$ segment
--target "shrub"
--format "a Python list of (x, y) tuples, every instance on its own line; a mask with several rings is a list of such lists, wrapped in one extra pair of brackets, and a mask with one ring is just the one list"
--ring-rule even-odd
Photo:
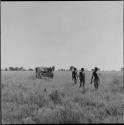
[(50, 91), (52, 92), (48, 95), (50, 98), (54, 103), (55, 104), (62, 103), (62, 100), (60, 95), (58, 91), (59, 90), (52, 90), (54, 91)]

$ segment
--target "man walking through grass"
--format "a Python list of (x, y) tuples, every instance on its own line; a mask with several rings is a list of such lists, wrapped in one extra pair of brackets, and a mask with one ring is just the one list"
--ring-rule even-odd
[(83, 83), (83, 87), (84, 89), (85, 79), (85, 75), (84, 68), (81, 68), (80, 72), (79, 73), (80, 86), (81, 87)]
[(100, 69), (96, 67), (95, 67), (94, 71), (92, 70), (93, 71), (91, 80), (91, 84), (92, 84), (92, 80), (93, 80), (95, 89), (98, 89), (100, 81), (99, 77), (97, 73), (97, 71)]
[(77, 69), (75, 67), (72, 72), (72, 80), (74, 80), (74, 83), (77, 84)]

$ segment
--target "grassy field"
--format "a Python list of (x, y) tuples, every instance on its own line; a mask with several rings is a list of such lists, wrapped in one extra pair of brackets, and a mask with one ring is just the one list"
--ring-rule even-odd
[[(91, 72), (86, 72), (86, 82), (85, 89), (79, 87), (79, 80), (77, 85), (74, 85), (71, 79), (71, 72), (67, 71), (65, 72), (61, 72), (55, 71), (55, 75), (54, 79), (36, 79), (34, 71), (2, 71), (1, 77), (2, 83), (1, 82), (2, 94), (2, 123), (5, 124), (42, 124), (52, 123), (56, 124), (61, 123), (124, 123), (124, 89), (122, 88), (123, 82), (123, 72), (100, 72), (100, 86), (98, 91), (95, 90), (93, 84), (91, 86), (90, 82), (91, 76)], [(46, 91), (44, 90), (46, 87)]]

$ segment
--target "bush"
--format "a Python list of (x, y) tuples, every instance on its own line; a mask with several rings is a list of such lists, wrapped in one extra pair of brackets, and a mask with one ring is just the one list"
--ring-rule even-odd
[(48, 95), (50, 98), (54, 103), (55, 104), (63, 103), (62, 102), (62, 100), (60, 95), (58, 91), (56, 90), (52, 90), (54, 91), (50, 91), (52, 92)]
[(53, 124), (58, 123), (56, 124), (67, 123), (80, 123), (80, 115), (76, 110), (72, 110), (71, 108), (66, 105), (58, 105), (60, 106), (55, 106), (54, 109), (48, 108), (50, 107), (45, 107), (41, 109), (39, 109), (37, 113), (34, 117), (33, 120), (38, 124), (42, 123), (43, 124)]

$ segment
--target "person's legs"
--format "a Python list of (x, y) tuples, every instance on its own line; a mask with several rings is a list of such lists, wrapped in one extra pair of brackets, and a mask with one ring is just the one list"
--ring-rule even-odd
[(83, 87), (84, 89), (84, 85), (85, 83), (83, 79), (83, 81)]
[(39, 73), (38, 71), (37, 77), (39, 80)]
[(82, 80), (80, 78), (80, 88), (82, 84)]
[(96, 89), (98, 89), (98, 81), (97, 79), (96, 85)]
[(77, 84), (77, 79), (75, 77), (74, 82), (75, 80), (75, 84)]
[(95, 89), (98, 89), (98, 80), (94, 80), (94, 83)]
[(76, 80), (75, 82), (75, 78), (73, 78), (74, 82), (75, 85)]

